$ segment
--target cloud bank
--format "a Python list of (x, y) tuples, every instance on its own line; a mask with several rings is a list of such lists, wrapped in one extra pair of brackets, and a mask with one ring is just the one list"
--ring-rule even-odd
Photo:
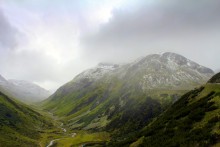
[[(217, 41), (220, 36), (220, 30), (218, 29), (220, 24), (220, 9), (217, 8), (220, 6), (220, 1), (216, 0), (210, 1), (206, 0), (196, 1), (187, 0), (183, 1), (172, 0), (164, 1), (157, 0), (151, 3), (147, 3), (143, 4), (134, 10), (128, 9), (115, 10), (113, 13), (113, 18), (106, 24), (101, 27), (98, 31), (87, 34), (82, 38), (84, 47), (86, 51), (84, 52), (89, 52), (94, 58), (98, 58), (102, 60), (119, 61), (126, 61), (130, 58), (132, 59), (142, 55), (143, 56), (150, 53), (157, 53), (167, 51), (177, 52), (195, 60), (200, 63), (213, 68), (216, 68), (220, 66), (217, 62), (217, 57), (216, 53), (220, 53), (220, 43)], [(95, 52), (95, 55), (91, 54)]]
[(220, 0), (186, 0), (182, 1), (176, 0), (150, 0), (146, 1), (140, 0), (105, 0), (101, 1), (97, 0), (92, 1), (88, 0), (79, 0), (73, 1), (69, 0), (57, 1), (41, 0), (37, 1), (23, 0), (19, 2), (16, 0), (5, 0), (1, 1), (0, 20), (0, 74), (7, 78), (20, 79), (31, 81), (36, 83), (50, 90), (54, 90), (63, 84), (69, 81), (76, 75), (85, 69), (94, 66), (100, 62), (129, 62), (141, 56), (145, 56), (152, 53), (159, 53), (168, 51), (179, 53), (192, 60), (218, 71), (220, 66), (219, 58), (220, 50), (220, 44), (219, 40), (220, 36), (220, 15)]

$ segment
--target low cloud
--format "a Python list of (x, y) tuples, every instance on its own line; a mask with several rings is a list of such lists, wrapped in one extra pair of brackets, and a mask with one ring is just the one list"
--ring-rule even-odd
[[(132, 59), (152, 53), (158, 53), (168, 51), (179, 53), (184, 55), (189, 58), (212, 68), (216, 68), (220, 66), (218, 62), (218, 55), (220, 52), (220, 44), (218, 40), (220, 37), (220, 32), (219, 28), (220, 22), (220, 8), (219, 10), (220, 1), (216, 0), (209, 1), (207, 0), (196, 1), (188, 0), (183, 1), (171, 0), (166, 1), (156, 0), (151, 3), (141, 3), (137, 9), (120, 9), (114, 11), (112, 19), (107, 23), (101, 26), (99, 30), (85, 34), (82, 38), (82, 44), (86, 56), (91, 59), (104, 60), (115, 62), (126, 62)], [(210, 60), (203, 60), (208, 59)]]
[(9, 78), (31, 81), (40, 85), (52, 91), (56, 90), (58, 87), (72, 79), (74, 75), (78, 74), (79, 71), (83, 71), (81, 70), (89, 67), (88, 63), (84, 63), (83, 61), (77, 60), (71, 60), (67, 63), (59, 63), (57, 59), (50, 56), (40, 51), (28, 50), (24, 50), (22, 51), (12, 51), (8, 53), (7, 57), (2, 58), (0, 63), (1, 69), (1, 73), (4, 77)]
[(94, 66), (100, 62), (129, 62), (141, 56), (145, 56), (152, 53), (157, 53), (169, 51), (178, 53), (201, 64), (218, 71), (220, 66), (219, 58), (220, 50), (220, 44), (219, 40), (220, 36), (220, 17), (219, 0), (186, 0), (182, 1), (176, 0), (150, 0), (146, 1), (140, 0), (106, 0), (102, 1), (96, 0), (92, 1), (88, 0), (82, 1), (81, 0), (73, 1), (68, 0), (62, 1), (55, 1), (52, 6), (51, 1), (45, 0), (34, 1), (24, 0), (21, 3), (16, 0), (6, 1), (2, 2), (2, 12), (0, 9), (0, 74), (7, 78), (12, 78), (31, 81), (36, 83), (50, 90), (54, 90), (63, 84), (69, 81), (76, 75), (88, 68)]

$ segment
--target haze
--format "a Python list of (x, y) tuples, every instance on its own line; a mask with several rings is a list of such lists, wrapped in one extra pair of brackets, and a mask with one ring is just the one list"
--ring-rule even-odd
[(216, 71), (220, 71), (220, 64), (219, 60), (220, 50), (220, 8), (220, 0), (186, 0), (182, 1), (174, 0), (148, 0), (144, 1), (138, 0), (58, 0), (51, 1), (47, 0), (1, 0), (0, 5), (0, 74), (9, 79), (20, 79), (30, 81), (38, 84), (47, 89), (53, 91), (63, 84), (69, 81), (76, 75), (88, 68), (95, 66), (100, 62), (112, 62), (116, 63), (129, 62), (141, 56), (145, 56), (152, 53), (159, 53), (168, 51), (178, 53), (196, 62), (212, 69)]

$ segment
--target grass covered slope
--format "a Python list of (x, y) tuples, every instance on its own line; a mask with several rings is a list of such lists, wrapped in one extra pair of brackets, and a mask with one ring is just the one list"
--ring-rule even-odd
[[(63, 116), (62, 119), (69, 128), (74, 129), (80, 129), (107, 130), (113, 132), (118, 135), (124, 134), (133, 131), (140, 129), (153, 118), (157, 116), (165, 110), (170, 104), (178, 99), (183, 92), (184, 91), (175, 91), (163, 90), (153, 91), (146, 93), (137, 87), (133, 85), (129, 85), (125, 86), (123, 81), (116, 78), (108, 83), (102, 82), (96, 82), (91, 85), (87, 85), (87, 87), (69, 94), (64, 97), (59, 98), (59, 104), (56, 103), (57, 100), (53, 96), (54, 100), (46, 104), (46, 110), (51, 111), (60, 116)], [(55, 102), (56, 106), (53, 106)]]
[(125, 134), (129, 132), (136, 131), (140, 129), (164, 111), (169, 106), (179, 98), (184, 93), (190, 89), (205, 83), (213, 74), (213, 71), (194, 62), (189, 60), (182, 56), (174, 53), (165, 53), (160, 55), (158, 54), (149, 55), (131, 63), (121, 65), (109, 64), (100, 64), (96, 67), (85, 71), (78, 75), (74, 79), (57, 90), (50, 98), (43, 102), (43, 108), (61, 117), (65, 124), (71, 129), (100, 130), (107, 130), (123, 136)]
[(115, 146), (113, 145), (128, 146), (129, 144), (132, 146), (152, 146), (156, 147), (163, 146), (208, 146), (218, 144), (220, 141), (220, 85), (217, 83), (207, 83), (205, 86), (191, 91), (184, 95), (164, 113), (154, 121), (142, 130), (137, 136), (128, 138), (122, 141), (117, 142), (113, 142), (109, 145)]
[(30, 147), (35, 146), (39, 146), (39, 142), (38, 141), (40, 137), (40, 133), (42, 129), (47, 128), (49, 128), (52, 124), (43, 117), (40, 113), (36, 112), (30, 108), (25, 105), (13, 100), (6, 95), (1, 92), (0, 93), (0, 146), (8, 147), (15, 146)]

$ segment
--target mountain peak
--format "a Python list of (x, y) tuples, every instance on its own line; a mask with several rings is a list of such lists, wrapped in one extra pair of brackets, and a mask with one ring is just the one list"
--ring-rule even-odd
[(171, 52), (165, 52), (161, 54), (164, 56), (182, 56), (183, 58), (183, 56), (177, 53)]
[[(118, 67), (113, 64), (107, 63), (101, 63), (97, 66), (91, 69), (89, 69), (80, 74), (70, 82), (60, 88), (46, 101), (45, 106), (46, 109), (51, 110), (61, 116), (65, 114), (69, 118), (68, 122), (72, 129), (93, 129), (106, 128), (111, 129), (112, 126), (121, 128), (121, 122), (126, 123), (126, 127), (122, 127), (125, 134), (124, 128), (136, 130), (138, 128), (130, 128), (130, 121), (141, 113), (144, 119), (140, 118), (138, 124), (144, 124), (156, 113), (161, 110), (162, 107), (176, 101), (182, 92), (196, 87), (206, 83), (207, 81), (214, 74), (203, 74), (196, 69), (203, 67), (198, 64), (180, 55), (173, 53), (165, 53), (161, 55), (157, 54), (152, 54), (127, 64), (119, 65)], [(143, 109), (151, 111), (146, 118), (147, 113), (143, 113)], [(160, 104), (166, 104), (160, 108)], [(103, 124), (103, 120), (108, 123)], [(194, 64), (197, 68), (193, 68)], [(132, 114), (131, 112), (138, 112)], [(127, 108), (130, 108), (129, 112)]]
[(131, 83), (136, 84), (137, 87), (141, 87), (142, 90), (157, 89), (182, 89), (183, 87), (189, 89), (206, 82), (210, 77), (214, 75), (214, 72), (210, 69), (200, 65), (188, 59), (181, 55), (174, 53), (166, 52), (162, 54), (151, 54), (127, 64), (120, 65), (116, 64), (108, 63), (100, 63), (95, 67), (87, 70), (77, 76), (73, 81), (82, 85), (102, 80), (106, 82), (112, 77), (116, 77), (120, 79), (130, 79), (126, 81)]
[(157, 65), (157, 68), (166, 66), (173, 70), (178, 70), (181, 68), (186, 68), (197, 71), (198, 72), (202, 74), (214, 74), (214, 71), (209, 68), (203, 66), (196, 63), (197, 62), (192, 61), (181, 55), (176, 53), (168, 52), (164, 52), (166, 53), (158, 54), (152, 54), (145, 57), (141, 60), (136, 64), (143, 65), (147, 65), (149, 66), (150, 64), (155, 65)]
[(167, 52), (163, 54), (163, 57), (167, 58), (168, 60), (176, 62), (179, 66), (187, 66), (191, 68), (191, 69), (195, 69), (196, 70), (200, 73), (207, 74), (214, 74), (214, 71), (209, 68), (203, 66), (196, 63), (195, 62), (188, 59), (183, 56), (176, 53), (168, 52)]
[(164, 58), (168, 60), (176, 61), (177, 64), (182, 65), (187, 64), (188, 60), (188, 59), (181, 55), (175, 53), (169, 52), (165, 52), (167, 53), (162, 54), (162, 58)]

